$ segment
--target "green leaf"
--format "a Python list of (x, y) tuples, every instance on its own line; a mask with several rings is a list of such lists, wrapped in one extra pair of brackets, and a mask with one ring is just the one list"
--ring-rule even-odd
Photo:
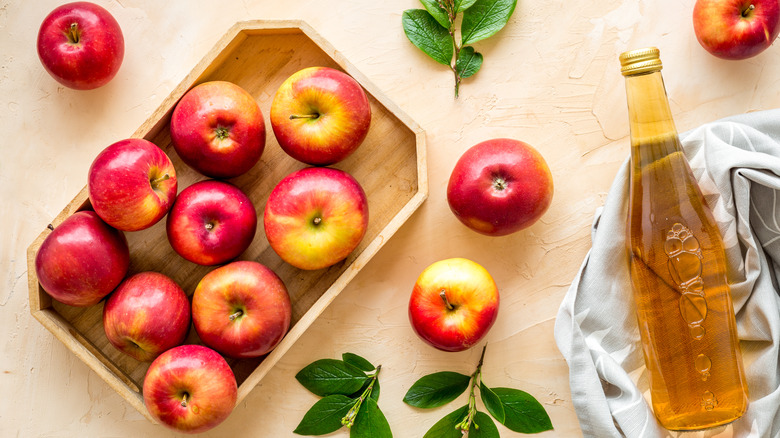
[(456, 64), (456, 70), (462, 79), (472, 76), (480, 69), (483, 62), (483, 55), (475, 51), (475, 49), (471, 46), (466, 46), (461, 49)]
[(369, 397), (377, 402), (378, 402), (380, 391), (380, 387), (379, 380), (377, 379), (373, 386), (372, 391)]
[(403, 401), (412, 406), (420, 408), (432, 408), (444, 405), (454, 400), (467, 389), (471, 377), (458, 373), (445, 371), (427, 375), (421, 378), (413, 384), (404, 397)]
[(461, 27), (462, 41), (463, 46), (485, 39), (495, 34), (506, 25), (516, 6), (517, 0), (477, 0), (470, 8), (463, 12), (463, 18)]
[(350, 438), (392, 438), (392, 433), (388, 422), (375, 400), (368, 398), (363, 403), (356, 417), (353, 425), (350, 429)]
[(498, 438), (500, 437), (498, 429), (492, 419), (485, 413), (477, 411), (472, 424), (469, 430), (468, 438)]
[(547, 413), (541, 404), (531, 395), (523, 391), (510, 388), (493, 388), (492, 390), (499, 398), (504, 407), (505, 413), (505, 420), (501, 423), (511, 430), (522, 433), (536, 433), (553, 429), (551, 421)]
[(504, 423), (506, 414), (503, 404), (497, 394), (483, 383), (480, 381), (480, 392), (483, 403), (488, 411), (495, 419), (501, 423)]
[[(367, 372), (375, 371), (376, 367), (363, 357), (352, 353), (344, 353), (342, 356), (343, 361), (348, 364)], [(378, 401), (380, 390), (379, 380), (377, 379), (372, 389), (371, 396), (374, 400)], [(351, 395), (351, 397), (356, 398), (360, 396), (367, 388), (371, 382), (371, 378), (369, 378), (360, 389)]]
[(469, 410), (468, 405), (462, 407), (444, 417), (432, 426), (426, 433), (423, 438), (463, 438), (461, 430), (455, 427), (467, 416)]
[(367, 372), (373, 371), (376, 367), (364, 358), (358, 355), (351, 353), (343, 353), (342, 356), (343, 361), (348, 364)]
[(461, 12), (471, 7), (476, 1), (477, 0), (455, 0), (455, 7), (457, 12)]
[[(342, 356), (343, 361), (348, 364), (367, 372), (373, 371), (377, 368), (366, 359), (358, 355), (351, 353), (344, 353)], [(377, 401), (380, 393), (380, 386), (378, 378), (374, 385), (370, 397)], [(354, 398), (359, 397), (367, 388), (371, 381), (370, 377), (360, 389), (351, 395)]]
[(341, 419), (344, 417), (355, 403), (355, 400), (343, 395), (331, 395), (321, 399), (313, 405), (303, 418), (293, 433), (301, 435), (324, 435), (336, 431), (342, 427)]
[(450, 65), (454, 53), (452, 36), (425, 10), (419, 9), (405, 10), (402, 16), (402, 22), (405, 34), (412, 43), (419, 48), (429, 56), (438, 62), (445, 65)]
[(448, 29), (450, 28), (450, 24), (449, 17), (446, 11), (440, 7), (436, 0), (420, 0), (420, 1), (428, 12), (443, 28)]
[(323, 396), (338, 394), (348, 395), (354, 393), (360, 389), (369, 378), (362, 370), (339, 360), (331, 359), (322, 359), (312, 363), (300, 371), (295, 377), (304, 387), (316, 395)]

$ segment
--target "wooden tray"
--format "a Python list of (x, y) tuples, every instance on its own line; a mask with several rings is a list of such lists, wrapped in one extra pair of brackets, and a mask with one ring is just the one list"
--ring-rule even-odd
[[(421, 204), (427, 196), (425, 135), (418, 125), (389, 100), (307, 24), (301, 21), (248, 21), (235, 24), (205, 57), (174, 90), (133, 136), (152, 141), (169, 155), (177, 171), (180, 191), (195, 182), (206, 179), (183, 163), (172, 147), (169, 134), (169, 120), (176, 103), (193, 85), (212, 80), (230, 80), (248, 91), (258, 102), (266, 120), (267, 142), (261, 161), (246, 174), (230, 180), (248, 194), (255, 204), (259, 219), (258, 229), (251, 247), (238, 259), (257, 261), (273, 269), (288, 286), (292, 303), (292, 326), (283, 341), (267, 356), (251, 360), (228, 360), (238, 380), (238, 400), (239, 404), (356, 274)], [(360, 246), (343, 262), (320, 271), (301, 271), (283, 262), (268, 245), (262, 226), (262, 215), (268, 195), (277, 182), (291, 172), (307, 166), (286, 155), (275, 141), (268, 116), (275, 91), (289, 75), (307, 66), (325, 66), (341, 69), (355, 78), (367, 90), (372, 109), (372, 123), (366, 140), (352, 156), (335, 166), (352, 174), (368, 194), (370, 218), (368, 230)], [(144, 405), (141, 390), (148, 363), (141, 363), (115, 349), (106, 339), (102, 325), (102, 303), (88, 308), (71, 307), (55, 301), (40, 287), (35, 270), (35, 256), (42, 242), (51, 231), (47, 227), (28, 248), (28, 274), (31, 314), (132, 405), (153, 422)], [(201, 278), (213, 268), (196, 265), (181, 258), (168, 244), (163, 220), (147, 230), (127, 233), (131, 256), (130, 274), (150, 270), (171, 276), (190, 296)], [(54, 228), (74, 212), (91, 208), (86, 186), (51, 223)], [(191, 330), (187, 343), (198, 343), (197, 335)]]

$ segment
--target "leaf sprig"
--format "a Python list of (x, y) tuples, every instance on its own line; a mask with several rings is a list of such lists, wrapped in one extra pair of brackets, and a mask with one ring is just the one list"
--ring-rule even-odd
[[(469, 45), (494, 35), (505, 26), (515, 9), (517, 0), (420, 0), (425, 9), (410, 9), (403, 12), (402, 23), (406, 35), (410, 41), (437, 62), (449, 66), (455, 76), (455, 98), (459, 96), (459, 87), (462, 79), (472, 76), (481, 68), (484, 56)], [(458, 17), (458, 13), (462, 15), (461, 28), (459, 33), (455, 27)]]
[(375, 367), (367, 360), (353, 353), (343, 353), (342, 360), (330, 359), (322, 359), (314, 362), (304, 368), (296, 375), (296, 379), (307, 389), (313, 393), (322, 397), (306, 413), (294, 432), (300, 435), (323, 435), (336, 431), (345, 425), (350, 431), (350, 438), (392, 438), (392, 433), (388, 423), (378, 404), (380, 389), (378, 377), (382, 365)]
[(415, 382), (405, 395), (403, 401), (412, 406), (420, 408), (433, 408), (445, 405), (453, 401), (470, 388), (467, 405), (461, 407), (442, 418), (429, 429), (423, 438), (461, 438), (466, 435), (470, 438), (498, 438), (500, 434), (492, 418), (485, 413), (476, 409), (476, 388), (478, 387), (483, 404), (492, 417), (512, 431), (523, 433), (536, 433), (552, 429), (552, 424), (548, 415), (542, 405), (532, 396), (526, 392), (510, 388), (490, 388), (482, 380), (482, 369), (486, 349), (485, 345), (475, 372), (469, 376), (454, 372), (445, 371), (426, 375)]

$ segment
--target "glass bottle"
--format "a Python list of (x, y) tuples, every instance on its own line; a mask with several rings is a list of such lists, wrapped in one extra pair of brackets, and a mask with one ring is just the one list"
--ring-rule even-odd
[(660, 423), (669, 430), (698, 430), (729, 423), (743, 415), (748, 405), (747, 388), (736, 329), (735, 317), (726, 275), (727, 267), (722, 237), (683, 153), (672, 117), (661, 73), (662, 66), (657, 48), (646, 48), (620, 54), (621, 72), (625, 76), (631, 139), (630, 191), (627, 228), (631, 275), (644, 356), (649, 376), (653, 409)]

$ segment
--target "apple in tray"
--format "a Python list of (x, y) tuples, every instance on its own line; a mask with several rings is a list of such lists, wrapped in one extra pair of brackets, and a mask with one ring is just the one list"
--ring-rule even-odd
[(47, 72), (60, 83), (70, 88), (81, 90), (95, 89), (108, 83), (116, 74), (121, 66), (124, 54), (124, 38), (119, 24), (107, 10), (95, 4), (87, 2), (74, 2), (61, 5), (54, 9), (43, 21), (38, 32), (37, 47), (39, 58)]
[(175, 149), (184, 162), (202, 174), (214, 178), (230, 178), (238, 176), (248, 171), (258, 162), (264, 149), (266, 133), (263, 115), (257, 103), (249, 93), (237, 85), (226, 81), (209, 81), (196, 86), (187, 92), (177, 104), (172, 114), (170, 124), (171, 139)]
[(192, 310), (194, 326), (201, 340), (207, 345), (225, 355), (237, 358), (248, 358), (261, 356), (271, 351), (282, 339), (289, 328), (291, 320), (291, 303), (286, 287), (282, 281), (272, 270), (261, 264), (253, 261), (237, 261), (215, 269), (204, 276), (195, 289), (192, 300)]
[(178, 284), (165, 275), (155, 272), (142, 272), (125, 279), (108, 298), (103, 308), (103, 322), (106, 338), (119, 350), (140, 361), (151, 361), (165, 351), (183, 343), (187, 335), (190, 324), (190, 303), (185, 293)]
[(490, 236), (500, 236), (510, 234), (528, 227), (537, 221), (546, 211), (551, 204), (553, 193), (553, 180), (548, 166), (538, 151), (526, 143), (511, 139), (499, 138), (482, 142), (468, 149), (458, 160), (451, 174), (447, 189), (447, 200), (452, 211), (463, 224), (475, 231)]
[(142, 391), (145, 405), (152, 417), (169, 428), (186, 433), (201, 433), (216, 427), (228, 417), (234, 408), (237, 400), (237, 383), (231, 368), (220, 354), (210, 348), (199, 345), (182, 345), (168, 350), (156, 358), (149, 367), (144, 378)]
[(207, 180), (198, 182), (184, 189), (178, 196), (168, 216), (166, 226), (167, 236), (173, 249), (185, 259), (201, 265), (214, 265), (223, 263), (237, 257), (249, 247), (255, 235), (257, 224), (257, 214), (250, 198), (233, 184), (215, 180)]
[(274, 251), (286, 262), (300, 269), (311, 270), (326, 268), (346, 258), (360, 243), (366, 232), (368, 224), (368, 203), (366, 195), (359, 183), (345, 171), (324, 167), (311, 167), (295, 171), (280, 181), (272, 191), (267, 201), (264, 213), (264, 224), (267, 240)]
[(311, 165), (328, 165), (341, 161), (353, 153), (360, 145), (367, 135), (371, 121), (371, 108), (366, 93), (357, 81), (347, 74), (335, 69), (324, 67), (309, 67), (295, 73), (285, 80), (275, 94), (270, 111), (270, 120), (276, 139), (283, 150), (295, 159)]
[(701, 46), (715, 56), (723, 59), (734, 60), (744, 59), (757, 55), (769, 47), (777, 37), (780, 30), (780, 3), (776, 0), (697, 0), (692, 11), (694, 32)]
[(46, 237), (36, 254), (35, 265), (36, 273), (41, 287), (53, 298), (67, 305), (82, 307), (94, 305), (116, 288), (124, 278), (128, 270), (130, 261), (128, 244), (122, 232), (110, 227), (94, 211), (79, 211), (67, 218)]
[(88, 172), (88, 188), (90, 201), (96, 213), (111, 226), (124, 231), (136, 231), (148, 228), (158, 222), (169, 210), (173, 204), (177, 193), (177, 176), (171, 161), (164, 151), (151, 142), (144, 139), (132, 138), (116, 142), (105, 149), (95, 158)]
[(420, 338), (437, 349), (454, 352), (468, 349), (480, 341), (488, 332), (496, 320), (499, 307), (499, 293), (493, 278), (482, 266), (470, 260), (462, 258), (451, 258), (436, 262), (427, 267), (420, 275), (414, 285), (409, 304), (409, 316), (412, 327)]

